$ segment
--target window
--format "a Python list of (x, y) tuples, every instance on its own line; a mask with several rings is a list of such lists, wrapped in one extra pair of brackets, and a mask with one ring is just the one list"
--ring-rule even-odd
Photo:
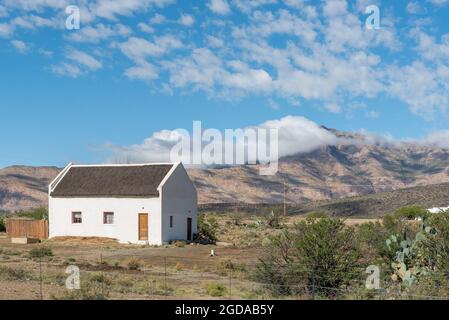
[(173, 216), (170, 216), (170, 228), (173, 228)]
[(103, 217), (103, 223), (106, 224), (113, 224), (114, 222), (114, 213), (112, 212), (104, 212)]
[(72, 212), (72, 223), (74, 224), (78, 224), (82, 223), (82, 213), (80, 212)]

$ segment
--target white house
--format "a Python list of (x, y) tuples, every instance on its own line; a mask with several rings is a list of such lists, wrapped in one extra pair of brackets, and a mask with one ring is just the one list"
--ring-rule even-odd
[(185, 169), (181, 163), (169, 163), (167, 164), (108, 165), (76, 165), (70, 164), (49, 184), (49, 237), (66, 236), (105, 237), (117, 239), (121, 243), (162, 244), (174, 240), (192, 240), (197, 228), (197, 192)]
[(449, 207), (433, 207), (435, 208), (430, 208), (426, 210), (430, 213), (435, 213), (433, 214), (440, 213), (444, 213), (448, 211), (449, 209)]

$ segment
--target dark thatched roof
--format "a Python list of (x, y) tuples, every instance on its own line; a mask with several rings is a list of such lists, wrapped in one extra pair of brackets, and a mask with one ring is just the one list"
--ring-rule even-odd
[(172, 167), (172, 164), (165, 165), (118, 166), (77, 166), (71, 167), (50, 195), (54, 197), (93, 197), (97, 196), (108, 197), (147, 197), (160, 196), (157, 188)]

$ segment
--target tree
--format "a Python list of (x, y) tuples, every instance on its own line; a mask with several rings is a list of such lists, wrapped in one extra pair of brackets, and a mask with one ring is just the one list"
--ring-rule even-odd
[(0, 219), (0, 232), (4, 232), (6, 231), (6, 227), (5, 224), (4, 219)]
[[(280, 234), (272, 238), (267, 257), (259, 262), (256, 277), (266, 283), (274, 294), (288, 294), (305, 292), (327, 296), (333, 296), (338, 294), (338, 289), (345, 285), (349, 285), (352, 280), (356, 278), (356, 271), (359, 265), (360, 253), (354, 237), (354, 229), (345, 227), (343, 220), (328, 218), (314, 219), (310, 218), (295, 226), (293, 231), (285, 230)], [(273, 290), (278, 285), (279, 289)]]
[(214, 217), (207, 219), (205, 214), (203, 213), (198, 215), (197, 232), (194, 237), (196, 241), (208, 243), (215, 243), (217, 240), (217, 235), (216, 237), (218, 226), (218, 224)]

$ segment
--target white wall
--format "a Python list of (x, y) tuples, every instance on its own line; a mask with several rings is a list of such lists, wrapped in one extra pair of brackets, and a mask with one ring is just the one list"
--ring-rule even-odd
[[(176, 240), (187, 239), (187, 217), (192, 218), (192, 235), (197, 232), (197, 192), (186, 171), (182, 165), (178, 165), (163, 185), (161, 190), (162, 220), (162, 238), (163, 242), (168, 242), (171, 240)], [(173, 228), (170, 228), (170, 216), (173, 216), (174, 222)]]
[[(118, 239), (122, 243), (146, 243), (146, 241), (138, 241), (138, 213), (148, 213), (148, 224), (149, 230), (148, 243), (157, 245), (162, 244), (161, 222), (160, 209), (160, 198), (154, 198), (149, 199), (141, 198), (56, 198), (50, 197), (49, 202), (49, 237), (64, 236), (87, 236), (106, 237)], [(114, 212), (114, 225), (103, 224), (103, 212)], [(82, 212), (82, 224), (72, 224), (72, 212)]]

